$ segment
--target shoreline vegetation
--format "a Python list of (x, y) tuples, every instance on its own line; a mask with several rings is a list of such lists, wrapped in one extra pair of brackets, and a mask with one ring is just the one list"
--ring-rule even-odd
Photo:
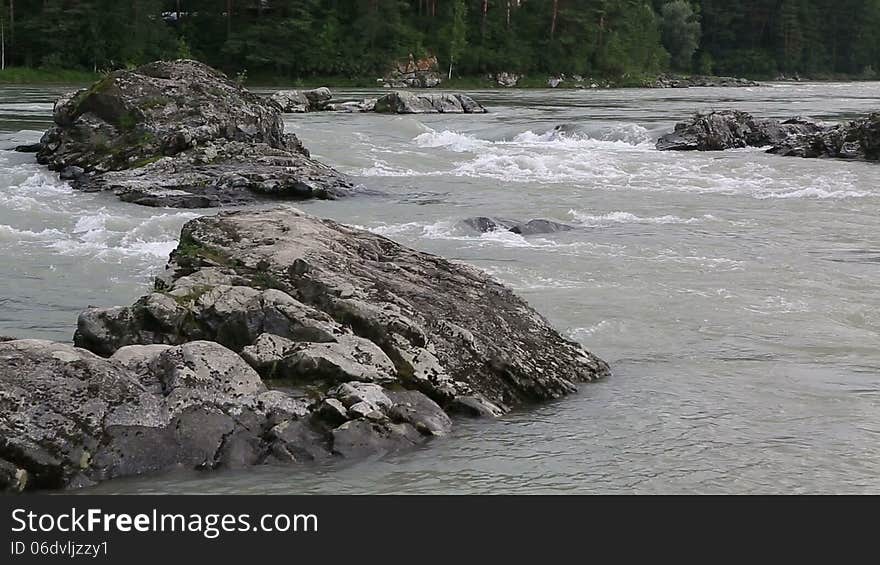
[[(502, 86), (536, 87), (542, 89), (553, 76), (585, 77), (584, 88), (643, 86), (644, 79), (664, 76), (737, 77), (761, 81), (784, 77), (809, 77), (813, 79), (880, 79), (880, 4), (875, 0), (852, 0), (843, 8), (827, 0), (763, 1), (726, 0), (578, 0), (501, 2), (486, 0), (259, 0), (127, 0), (80, 0), (76, 2), (0, 0), (0, 44), (7, 83), (91, 82), (95, 71), (130, 70), (154, 60), (197, 59), (223, 71), (230, 77), (246, 78), (246, 86), (376, 86), (378, 76), (393, 85), (478, 89), (487, 85), (483, 77), (503, 75)], [(60, 74), (53, 69), (79, 69), (83, 74)]]
[[(243, 84), (251, 88), (314, 88), (324, 86), (331, 88), (382, 88), (381, 80), (377, 77), (314, 76), (297, 78), (272, 76), (266, 73), (243, 78)], [(0, 84), (13, 85), (42, 84), (91, 84), (110, 73), (94, 72), (64, 68), (54, 69), (19, 67), (8, 67), (0, 72)], [(571, 80), (560, 82), (556, 89), (660, 88), (652, 85), (662, 79), (673, 79), (684, 80), (702, 75), (676, 74), (663, 73), (618, 77), (586, 78), (579, 83)], [(458, 76), (445, 80), (436, 88), (442, 90), (469, 90), (547, 89), (550, 76), (536, 74), (521, 77), (515, 86), (500, 86), (488, 76)], [(773, 78), (747, 77), (759, 82), (870, 82), (878, 79), (849, 75), (826, 75), (791, 78), (778, 77)], [(704, 76), (708, 79), (719, 79), (724, 77)]]

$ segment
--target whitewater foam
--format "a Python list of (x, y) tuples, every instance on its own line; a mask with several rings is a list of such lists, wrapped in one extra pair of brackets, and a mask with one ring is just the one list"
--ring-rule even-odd
[(701, 217), (682, 218), (674, 215), (667, 215), (651, 217), (643, 217), (628, 212), (620, 211), (615, 211), (600, 215), (591, 215), (573, 209), (568, 211), (575, 221), (583, 225), (591, 227), (596, 227), (614, 224), (626, 224), (630, 223), (643, 224), (655, 224), (659, 225), (668, 224), (696, 224), (715, 219), (713, 215), (708, 214)]

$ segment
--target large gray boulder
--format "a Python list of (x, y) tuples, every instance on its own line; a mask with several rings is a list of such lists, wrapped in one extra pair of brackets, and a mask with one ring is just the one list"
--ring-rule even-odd
[(406, 248), (380, 236), (307, 215), (289, 207), (257, 211), (228, 213), (190, 221), (183, 229), (181, 243), (156, 291), (127, 308), (89, 309), (80, 316), (75, 344), (106, 355), (125, 345), (154, 343), (177, 344), (196, 339), (216, 341), (242, 354), (260, 371), (289, 379), (330, 385), (341, 380), (368, 382), (419, 390), (444, 407), (466, 406), (474, 399), (498, 414), (525, 402), (560, 397), (576, 389), (575, 384), (605, 375), (608, 366), (553, 330), (546, 321), (509, 290), (479, 270)]
[(450, 432), (453, 423), (438, 405), (417, 391), (384, 391), (379, 385), (356, 382), (345, 383), (327, 392), (317, 403), (292, 391), (268, 390), (259, 375), (241, 357), (215, 342), (195, 341), (177, 346), (136, 345), (121, 348), (108, 360), (78, 347), (38, 340), (15, 340), (0, 343), (0, 424), (0, 492), (85, 487), (104, 480), (159, 471), (174, 467), (213, 469), (272, 463), (298, 464), (334, 458), (354, 459), (404, 449)]
[(0, 490), (46, 489), (83, 486), (114, 477), (138, 474), (181, 465), (192, 468), (253, 464), (261, 460), (267, 448), (260, 443), (265, 413), (259, 399), (267, 392), (258, 375), (234, 353), (216, 344), (195, 341), (178, 347), (123, 353), (125, 359), (140, 358), (140, 370), (131, 370), (123, 360), (101, 358), (88, 351), (66, 345), (36, 340), (20, 340), (0, 343), (0, 395), (4, 409), (0, 414)]
[(132, 70), (115, 71), (86, 89), (61, 97), (54, 107), (54, 126), (45, 133), (38, 147), (37, 160), (58, 172), (76, 188), (87, 191), (112, 190), (126, 201), (155, 206), (203, 207), (250, 202), (265, 196), (295, 199), (312, 198), (331, 198), (349, 193), (351, 185), (343, 176), (313, 160), (294, 134), (285, 134), (281, 113), (276, 105), (248, 91), (216, 70), (193, 60), (158, 61)]
[(462, 94), (446, 93), (417, 93), (405, 91), (393, 91), (383, 96), (376, 101), (374, 111), (378, 113), (407, 114), (438, 113), (486, 113), (486, 109), (470, 97)]
[(67, 488), (174, 467), (205, 469), (262, 464), (292, 464), (360, 458), (405, 449), (452, 431), (451, 413), (495, 417), (521, 404), (564, 396), (579, 384), (607, 375), (608, 365), (554, 331), (544, 319), (508, 289), (477, 269), (408, 249), (380, 236), (307, 215), (288, 206), (200, 218), (187, 223), (164, 276), (157, 280), (155, 290), (129, 307), (90, 308), (79, 317), (74, 347), (44, 341), (12, 340), (0, 344), (0, 490)]

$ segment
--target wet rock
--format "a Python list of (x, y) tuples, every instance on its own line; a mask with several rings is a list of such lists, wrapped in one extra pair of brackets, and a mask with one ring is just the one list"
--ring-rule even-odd
[(475, 418), (491, 418), (499, 416), (504, 413), (504, 409), (490, 402), (484, 398), (474, 395), (464, 395), (455, 397), (449, 404), (447, 409), (450, 413), (459, 414)]
[(778, 144), (793, 137), (822, 130), (823, 126), (816, 122), (801, 118), (781, 122), (773, 120), (759, 120), (747, 113), (734, 110), (725, 110), (703, 114), (698, 114), (691, 121), (676, 124), (674, 132), (661, 136), (656, 145), (659, 150), (685, 150), (714, 151), (734, 148), (761, 147)]
[(880, 112), (862, 118), (841, 124), (828, 126), (817, 131), (806, 132), (800, 135), (790, 137), (775, 145), (769, 152), (785, 156), (795, 156), (807, 158), (826, 157), (875, 161), (880, 159)]
[(394, 91), (378, 99), (373, 110), (378, 113), (410, 114), (433, 113), (486, 113), (485, 108), (471, 98), (463, 94), (441, 93), (435, 93), (427, 94), (402, 91)]
[[(574, 383), (592, 380), (606, 374), (608, 366), (555, 332), (545, 320), (509, 290), (476, 269), (410, 250), (382, 237), (304, 214), (290, 207), (200, 218), (185, 225), (179, 249), (173, 254), (162, 292), (147, 296), (126, 309), (83, 313), (76, 343), (107, 355), (131, 342), (179, 344), (196, 339), (217, 341), (261, 367), (254, 350), (243, 351), (266, 332), (297, 343), (291, 351), (284, 346), (268, 360), (286, 368), (280, 373), (318, 378), (330, 385), (341, 380), (364, 380), (421, 391), (442, 407), (461, 396), (480, 396), (503, 412), (525, 402), (560, 397), (574, 390)], [(160, 300), (153, 295), (164, 294), (175, 300)], [(235, 280), (235, 286), (210, 282)], [(210, 273), (200, 278), (202, 268)]]
[[(112, 191), (125, 201), (143, 205), (197, 208), (240, 204), (272, 198), (303, 199), (312, 198), (327, 199), (349, 194), (353, 186), (345, 177), (312, 159), (294, 134), (285, 134), (280, 112), (276, 105), (246, 90), (221, 73), (193, 60), (159, 61), (130, 70), (116, 71), (88, 88), (63, 96), (55, 103), (54, 124), (42, 138), (36, 160), (59, 172), (77, 189), (85, 191)], [(330, 91), (319, 89), (304, 95), (309, 104), (319, 104)]]
[(282, 452), (297, 454), (290, 461), (303, 461), (302, 452), (329, 455), (329, 434), (308, 427), (309, 403), (282, 391), (267, 391), (256, 372), (233, 352), (215, 343), (194, 341), (178, 346), (134, 346), (121, 349), (108, 360), (80, 348), (39, 340), (18, 340), (0, 343), (0, 471), (0, 490), (46, 489), (84, 486), (115, 477), (141, 474), (177, 466), (193, 468), (235, 467), (263, 462)]
[(514, 220), (486, 217), (474, 217), (462, 220), (461, 224), (468, 228), (481, 233), (486, 233), (494, 231), (504, 230), (524, 236), (531, 235), (554, 233), (562, 231), (567, 231), (575, 229), (574, 227), (547, 219), (535, 219), (524, 222)]
[(656, 142), (659, 150), (719, 150), (742, 147), (769, 147), (768, 152), (785, 156), (795, 156), (808, 158), (823, 157), (868, 160), (880, 160), (880, 112), (855, 120), (839, 124), (828, 124), (801, 117), (792, 118), (782, 121), (757, 119), (744, 112), (727, 110), (696, 116), (692, 121), (676, 124), (674, 132), (663, 136)]
[(270, 101), (277, 106), (280, 111), (284, 113), (304, 113), (324, 110), (332, 98), (332, 93), (328, 88), (324, 87), (310, 90), (284, 90), (276, 92), (269, 97)]
[(293, 420), (280, 423), (272, 428), (268, 434), (270, 446), (270, 457), (269, 462), (282, 463), (300, 463), (326, 460), (331, 457), (330, 442), (328, 436), (323, 433), (304, 420)]
[[(79, 348), (39, 341), (0, 342), (0, 489), (73, 487), (178, 466), (207, 469), (269, 463), (293, 464), (339, 457), (354, 459), (408, 448), (451, 431), (448, 411), (495, 417), (520, 404), (572, 393), (576, 384), (607, 375), (607, 365), (574, 343), (564, 339), (520, 299), (481, 271), (408, 249), (379, 236), (283, 207), (199, 218), (187, 224), (165, 275), (157, 280), (157, 289), (127, 308), (89, 309), (80, 318), (75, 342), (109, 358)], [(268, 390), (259, 374), (306, 380), (308, 389)]]
[(398, 422), (405, 422), (411, 425), (423, 435), (436, 436), (444, 436), (452, 431), (452, 421), (439, 405), (423, 394), (417, 391), (388, 391), (387, 396), (393, 403), (386, 411), (391, 420)]
[(332, 431), (332, 446), (333, 452), (347, 459), (358, 459), (370, 456), (392, 453), (412, 447), (425, 440), (412, 425), (406, 423), (396, 424), (379, 423), (361, 419), (347, 422)]

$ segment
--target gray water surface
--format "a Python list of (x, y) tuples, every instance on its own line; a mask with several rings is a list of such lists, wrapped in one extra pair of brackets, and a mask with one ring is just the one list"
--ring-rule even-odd
[[(318, 157), (386, 196), (299, 204), (303, 210), (369, 229), (407, 245), (479, 266), (513, 287), (560, 329), (611, 363), (614, 377), (585, 387), (574, 397), (512, 414), (493, 422), (460, 421), (453, 436), (415, 451), (342, 468), (265, 468), (209, 473), (175, 473), (107, 483), (88, 492), (399, 493), (880, 493), (880, 315), (875, 281), (880, 270), (880, 164), (776, 157), (753, 149), (716, 153), (661, 153), (652, 148), (656, 137), (696, 110), (735, 108), (774, 118), (800, 114), (834, 121), (878, 109), (880, 83), (790, 84), (744, 89), (557, 91), (497, 91), (472, 93), (492, 110), (489, 115), (390, 116), (324, 113), (288, 117), (287, 124)], [(77, 194), (26, 155), (0, 152), (0, 334), (70, 340), (77, 312), (87, 305), (128, 304), (143, 293), (173, 247), (181, 224), (202, 212), (139, 208), (103, 194)], [(49, 122), (52, 99), (60, 89), (0, 87), (0, 148), (36, 140)], [(579, 229), (550, 235), (470, 234), (455, 223), (473, 215), (554, 219)], [(353, 90), (338, 96), (364, 97)]]

